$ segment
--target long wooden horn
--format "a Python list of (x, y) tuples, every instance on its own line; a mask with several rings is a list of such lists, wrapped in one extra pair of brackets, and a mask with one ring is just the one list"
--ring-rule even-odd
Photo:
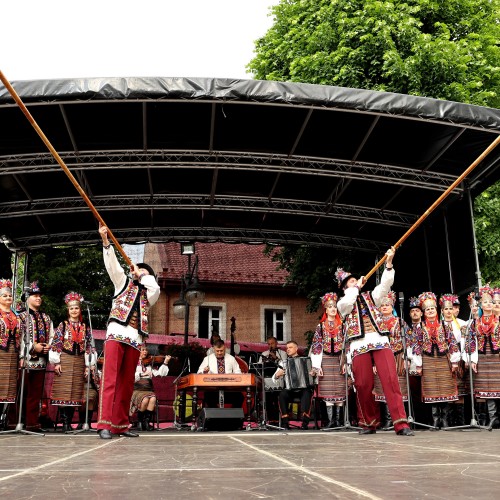
[[(439, 197), (408, 230), (393, 246), (396, 249), (408, 238), (451, 192), (494, 148), (500, 143), (500, 136), (498, 136), (483, 152)], [(387, 255), (384, 255), (364, 278), (365, 281), (386, 261)]]
[[(96, 218), (101, 224), (106, 226), (104, 221), (84, 191), (57, 152), (43, 132), (34, 119), (8, 80), (7, 80), (2, 71), (0, 71), (0, 79), (3, 83), (28, 120), (59, 164), (93, 213)], [(111, 231), (108, 226), (108, 235), (115, 245), (116, 249), (120, 252), (125, 261), (130, 267), (131, 261)]]

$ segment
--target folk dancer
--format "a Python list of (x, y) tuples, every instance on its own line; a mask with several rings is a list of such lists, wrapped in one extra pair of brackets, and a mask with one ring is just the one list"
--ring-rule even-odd
[(451, 329), (439, 320), (437, 309), (437, 298), (433, 292), (424, 292), (419, 295), (419, 302), (424, 314), (424, 320), (419, 329), (413, 332), (416, 336), (411, 355), (421, 376), (423, 402), (431, 405), (433, 426), (437, 428), (449, 426), (449, 402), (458, 400), (458, 392), (455, 374), (458, 369), (458, 363), (460, 359), (460, 350)]
[(346, 399), (346, 358), (343, 354), (343, 338), (342, 321), (337, 310), (337, 303), (338, 297), (336, 293), (329, 292), (322, 297), (323, 315), (314, 333), (311, 346), (311, 353), (312, 367), (316, 370), (318, 377), (318, 396), (325, 402), (328, 421), (325, 428), (335, 428), (343, 425), (343, 416), (342, 412)]
[(60, 323), (56, 329), (49, 353), (49, 362), (53, 364), (55, 376), (51, 392), (51, 404), (59, 407), (59, 414), (62, 424), (62, 433), (72, 430), (72, 422), (75, 409), (84, 406), (86, 401), (86, 393), (84, 392), (85, 380), (88, 376), (91, 366), (95, 368), (97, 360), (96, 353), (91, 351), (93, 343), (90, 327), (85, 324), (82, 317), (81, 304), (84, 299), (82, 295), (77, 292), (71, 291), (64, 298), (68, 311), (68, 319)]
[(469, 372), (465, 368), (465, 362), (463, 358), (467, 322), (457, 317), (460, 305), (459, 299), (457, 295), (449, 293), (441, 296), (439, 302), (441, 314), (441, 318), (446, 328), (452, 331), (461, 354), (456, 375), (458, 395), (459, 399), (455, 402), (451, 402), (451, 418), (454, 425), (464, 425), (465, 421), (464, 408), (464, 396), (470, 395)]
[[(41, 311), (42, 299), (42, 293), (38, 282), (34, 281), (22, 296), (22, 301), (27, 303), (29, 309), (20, 312), (21, 337), (20, 358), (20, 366), (25, 369), (24, 401), (25, 415), (25, 429), (33, 432), (43, 432), (39, 423), (40, 409), (40, 404), (43, 394), (49, 349), (54, 335), (53, 323), (49, 315)], [(23, 356), (27, 351), (27, 359)]]
[(3, 403), (4, 408), (1, 414), (1, 428), (6, 429), (8, 405), (16, 402), (17, 390), (18, 362), (20, 345), (20, 322), (18, 317), (12, 309), (13, 298), (12, 287), (12, 282), (8, 279), (0, 279), (0, 403)]
[(135, 371), (138, 363), (140, 350), (148, 334), (148, 315), (150, 308), (158, 301), (160, 290), (153, 269), (146, 263), (131, 264), (131, 278), (127, 276), (118, 261), (114, 249), (109, 242), (107, 227), (100, 225), (99, 230), (102, 239), (104, 263), (115, 290), (107, 328), (104, 350), (104, 359), (100, 391), (99, 408), (99, 415), (97, 427), (101, 439), (111, 439), (113, 434), (118, 434), (128, 437), (138, 437), (138, 434), (129, 430), (129, 416), (130, 402), (133, 391)]
[(360, 434), (374, 434), (379, 423), (379, 412), (373, 395), (374, 381), (373, 365), (376, 367), (393, 421), (395, 431), (398, 435), (413, 436), (408, 424), (399, 385), (395, 362), (389, 339), (390, 331), (389, 326), (385, 323), (379, 310), (382, 298), (387, 295), (394, 281), (395, 272), (392, 264), (395, 251), (393, 247), (386, 252), (386, 267), (381, 277), (381, 282), (370, 292), (361, 293), (361, 289), (365, 284), (364, 277), (358, 278), (342, 269), (337, 269), (336, 275), (340, 289), (344, 291), (344, 295), (337, 304), (340, 315), (344, 320), (352, 368), (357, 400), (359, 423), (362, 427)]
[[(390, 331), (389, 340), (395, 359), (399, 385), (404, 403), (408, 401), (408, 393), (405, 360), (404, 345), (406, 345), (407, 351), (411, 349), (408, 334), (409, 328), (405, 321), (397, 316), (394, 307), (396, 299), (396, 292), (390, 291), (387, 296), (382, 298), (379, 309), (383, 319)], [(384, 415), (384, 420), (381, 427), (385, 430), (392, 428), (393, 423), (383, 390), (381, 382), (375, 367), (375, 378), (374, 389), (375, 401), (381, 403)], [(403, 345), (403, 335), (405, 335), (405, 342)]]
[[(465, 354), (470, 352), (472, 369), (474, 373), (474, 395), (477, 402), (486, 400), (489, 419), (489, 427), (492, 428), (500, 422), (497, 412), (497, 404), (500, 397), (500, 328), (499, 318), (493, 314), (493, 301), (494, 291), (488, 284), (479, 289), (479, 305), (481, 310), (478, 318), (474, 319), (470, 328), (470, 346), (466, 338)], [(472, 308), (476, 304), (473, 292), (468, 299)]]

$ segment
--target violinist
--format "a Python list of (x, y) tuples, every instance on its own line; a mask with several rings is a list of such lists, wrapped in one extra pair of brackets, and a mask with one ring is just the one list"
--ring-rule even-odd
[[(198, 370), (197, 374), (227, 374), (231, 373), (238, 374), (242, 373), (239, 365), (235, 357), (227, 353), (225, 345), (223, 341), (219, 339), (214, 342), (214, 353), (207, 355), (203, 360)], [(240, 392), (224, 391), (224, 402), (232, 404), (233, 407), (241, 407), (243, 403), (243, 394)], [(205, 394), (205, 405), (208, 407), (217, 407), (219, 401), (218, 392), (208, 391)]]
[(139, 362), (135, 372), (135, 378), (134, 389), (131, 400), (130, 411), (131, 417), (137, 410), (138, 424), (138, 430), (143, 430), (152, 431), (153, 427), (150, 423), (153, 419), (153, 411), (155, 410), (157, 397), (154, 392), (153, 382), (152, 378), (157, 376), (162, 377), (167, 376), (169, 372), (168, 363), (172, 357), (167, 355), (157, 370), (152, 367), (156, 357), (151, 357), (146, 345), (141, 347)]

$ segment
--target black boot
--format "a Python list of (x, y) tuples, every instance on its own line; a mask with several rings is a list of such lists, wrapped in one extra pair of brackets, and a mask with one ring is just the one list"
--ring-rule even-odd
[(440, 407), (437, 405), (432, 405), (431, 412), (432, 410), (432, 416), (434, 429), (430, 429), (433, 430), (438, 430), (440, 427)]
[(450, 404), (448, 403), (444, 403), (441, 409), (441, 428), (445, 428), (449, 427), (449, 422)]
[(145, 413), (147, 412), (143, 412), (138, 410), (137, 413), (138, 422), (137, 423), (137, 430), (140, 431), (147, 430), (146, 424), (145, 421)]
[(152, 423), (153, 421), (153, 411), (147, 410), (143, 413), (145, 413), (144, 423), (143, 425), (147, 431), (153, 431), (154, 429), (154, 427)]
[(478, 421), (479, 425), (484, 426), (486, 426), (487, 422), (487, 408), (486, 403), (482, 402), (478, 404)]
[(71, 406), (68, 407), (66, 407), (66, 414), (67, 420), (66, 418), (67, 424), (67, 430), (65, 431), (63, 429), (63, 433), (64, 432), (73, 431), (72, 422), (75, 410), (75, 407)]
[(331, 428), (335, 427), (334, 416), (334, 406), (330, 405), (326, 405), (326, 410), (328, 421), (325, 425), (325, 428)]
[(392, 430), (393, 426), (392, 418), (387, 404), (385, 402), (383, 405), (383, 415), (384, 421), (382, 425), (382, 429), (385, 431)]
[(68, 417), (67, 413), (68, 407), (64, 407), (62, 405), (59, 409), (59, 414), (62, 425), (62, 432), (64, 433), (68, 432), (69, 428), (68, 427)]
[(334, 409), (334, 419), (335, 427), (342, 427), (343, 425), (343, 410), (342, 412), (343, 407), (341, 406), (335, 406)]
[(456, 424), (457, 426), (461, 426), (465, 425), (465, 410), (464, 405), (463, 403), (459, 403), (454, 405), (456, 410)]
[(496, 401), (493, 399), (489, 399), (487, 400), (487, 404), (489, 419), (489, 425), (488, 429), (492, 431), (493, 427), (499, 423), (499, 419), (497, 415), (496, 414)]

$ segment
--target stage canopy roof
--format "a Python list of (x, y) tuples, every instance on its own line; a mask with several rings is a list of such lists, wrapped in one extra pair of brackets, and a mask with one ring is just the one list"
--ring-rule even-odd
[[(318, 85), (248, 80), (188, 78), (93, 78), (12, 82), (15, 89), (43, 131), (118, 240), (125, 243), (181, 241), (230, 242), (311, 245), (360, 251), (371, 257), (383, 255), (493, 141), (500, 131), (500, 110), (412, 96)], [(64, 244), (91, 244), (99, 242), (94, 215), (4, 87), (0, 86), (1, 235), (12, 249), (31, 249)], [(468, 190), (474, 196), (499, 179), (500, 147), (487, 156), (439, 208), (440, 213), (457, 214), (455, 228), (468, 232), (468, 207), (457, 209), (468, 198)], [(418, 258), (433, 247), (428, 241), (424, 251), (415, 248), (410, 258)]]

